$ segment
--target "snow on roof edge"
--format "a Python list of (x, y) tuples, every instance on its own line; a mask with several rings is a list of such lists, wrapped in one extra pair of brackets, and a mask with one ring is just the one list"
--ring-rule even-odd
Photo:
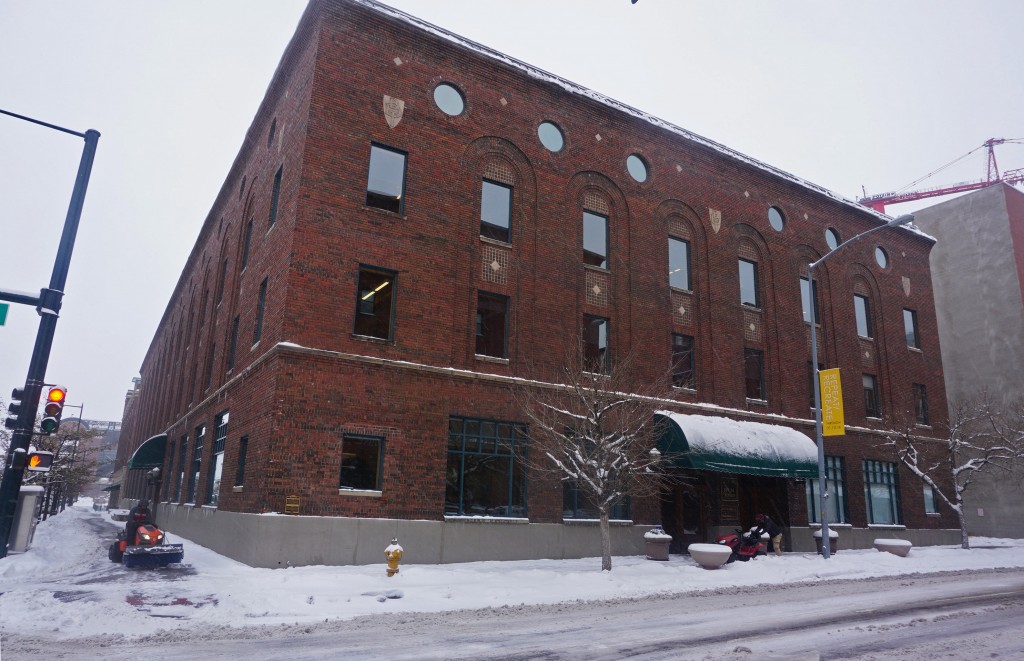
[[(840, 204), (865, 213), (887, 223), (892, 217), (860, 204), (824, 187), (811, 182), (660, 118), (520, 60), (375, 0), (349, 0), (352, 2), (382, 14), (395, 18), (494, 60), (502, 62), (520, 70), (533, 78), (560, 86), (568, 92), (589, 98), (611, 108), (625, 113), (731, 158), (788, 181), (813, 192), (827, 197)], [(922, 231), (911, 223), (899, 227), (936, 243), (937, 239)]]

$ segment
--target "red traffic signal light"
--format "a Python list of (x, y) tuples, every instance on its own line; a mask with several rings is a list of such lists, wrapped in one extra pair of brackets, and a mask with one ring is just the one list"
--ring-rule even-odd
[(40, 431), (45, 434), (50, 434), (56, 431), (59, 426), (63, 408), (66, 399), (67, 389), (61, 386), (54, 386), (49, 389), (44, 407), (44, 417), (40, 424)]
[(33, 472), (49, 472), (52, 466), (54, 457), (53, 452), (43, 451), (33, 451), (28, 454), (25, 470)]

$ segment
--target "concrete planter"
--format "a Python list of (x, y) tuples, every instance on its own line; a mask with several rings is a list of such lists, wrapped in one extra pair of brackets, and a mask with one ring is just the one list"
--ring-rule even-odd
[(645, 550), (647, 558), (652, 560), (665, 561), (669, 560), (669, 548), (672, 538), (659, 527), (649, 531), (644, 535), (645, 545)]
[[(838, 539), (838, 532), (830, 528), (829, 531), (829, 541), (830, 555), (833, 555), (837, 553)], [(816, 550), (819, 555), (823, 555), (822, 546), (822, 530), (816, 530), (813, 534), (815, 541)]]
[(912, 548), (912, 542), (899, 539), (874, 539), (873, 544), (874, 548), (881, 552), (888, 552), (901, 557), (906, 557)]
[(727, 546), (720, 544), (695, 543), (689, 545), (688, 551), (693, 560), (706, 569), (718, 569), (727, 563), (732, 553), (732, 549)]

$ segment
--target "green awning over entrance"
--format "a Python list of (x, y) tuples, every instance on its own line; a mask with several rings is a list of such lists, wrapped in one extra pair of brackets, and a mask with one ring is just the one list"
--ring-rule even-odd
[(733, 473), (795, 478), (818, 478), (817, 446), (805, 435), (789, 427), (755, 422), (739, 421), (723, 417), (678, 414), (662, 410), (654, 417), (665, 424), (665, 430), (657, 448), (678, 467)]
[(146, 469), (163, 466), (166, 451), (167, 439), (167, 434), (161, 434), (149, 438), (138, 447), (129, 460), (127, 466), (130, 469)]

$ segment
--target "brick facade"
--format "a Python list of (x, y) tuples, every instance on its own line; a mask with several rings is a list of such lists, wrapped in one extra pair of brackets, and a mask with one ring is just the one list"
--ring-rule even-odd
[[(509, 377), (551, 378), (588, 314), (609, 319), (611, 351), (643, 348), (647, 378), (663, 378), (670, 361), (672, 332), (695, 338), (696, 388), (677, 391), (677, 409), (790, 425), (813, 437), (808, 385), (809, 327), (801, 317), (800, 277), (809, 263), (827, 252), (824, 230), (833, 227), (844, 240), (882, 223), (879, 217), (815, 187), (606, 99), (577, 92), (575, 86), (423, 29), (415, 21), (365, 2), (313, 0), (298, 28), (190, 256), (142, 367), (142, 390), (124, 424), (121, 463), (150, 435), (169, 435), (166, 477), (176, 475), (180, 439), (187, 435), (191, 460), (196, 426), (207, 425), (197, 494), (207, 493), (215, 415), (230, 410), (218, 510), (245, 513), (284, 512), (287, 496), (298, 496), (301, 515), (444, 520), (446, 435), (450, 415), (522, 421), (508, 393)], [(848, 435), (826, 440), (826, 454), (846, 457), (849, 519), (854, 527), (866, 527), (861, 459), (894, 460), (877, 442), (913, 408), (911, 383), (926, 384), (933, 419), (924, 436), (942, 427), (946, 408), (929, 269), (930, 238), (899, 228), (852, 246), (818, 272), (821, 309), (820, 358), (824, 367), (842, 367)], [(395, 272), (395, 307), (390, 341), (354, 334), (357, 282), (361, 266)], [(369, 496), (339, 493), (340, 440), (347, 432), (385, 438), (381, 494)], [(402, 214), (366, 206), (366, 183), (371, 143), (407, 154)], [(481, 291), (508, 297), (507, 360), (475, 356), (476, 304)], [(482, 178), (513, 187), (509, 242), (480, 237)], [(956, 526), (951, 512), (925, 516), (919, 482), (901, 469), (901, 513), (907, 528), (940, 529)], [(529, 522), (561, 523), (561, 487), (543, 477), (529, 477)], [(608, 269), (583, 265), (583, 211), (608, 217)], [(690, 241), (691, 290), (668, 287), (668, 236)], [(746, 399), (743, 366), (744, 347), (764, 351), (766, 400)], [(740, 304), (737, 259), (758, 264), (761, 302), (756, 310)], [(466, 103), (463, 114), (449, 117), (434, 104), (433, 89), (442, 81), (460, 89)], [(861, 374), (877, 375), (883, 418), (864, 418)], [(789, 524), (807, 525), (803, 483), (785, 481)], [(857, 338), (853, 294), (869, 298), (875, 338)], [(551, 153), (538, 141), (538, 123), (553, 121), (564, 134), (565, 148)], [(903, 308), (916, 310), (923, 350), (907, 349), (903, 331)], [(632, 510), (635, 523), (657, 522), (656, 504), (638, 501)], [(645, 160), (649, 177), (640, 184), (625, 169), (631, 153)], [(405, 102), (400, 121), (392, 127), (384, 115), (385, 96)], [(241, 437), (247, 437), (244, 487), (233, 487)], [(768, 224), (768, 207), (781, 209), (786, 223), (780, 232)], [(253, 342), (262, 282), (266, 291), (259, 342)], [(276, 222), (270, 223), (275, 173), (281, 172)], [(883, 244), (890, 266), (880, 269), (872, 255)]]

